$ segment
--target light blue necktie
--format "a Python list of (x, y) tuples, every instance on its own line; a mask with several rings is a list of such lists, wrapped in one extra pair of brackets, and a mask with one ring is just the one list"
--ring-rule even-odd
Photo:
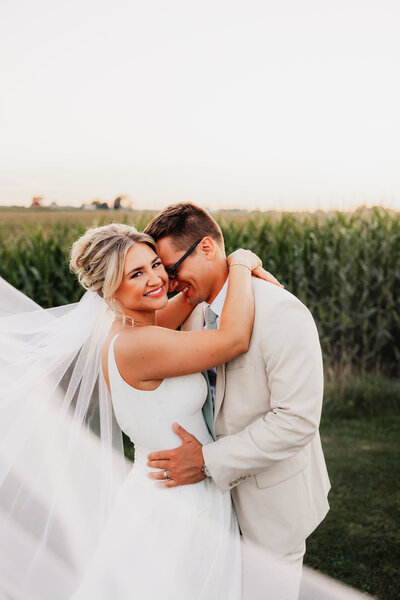
[[(214, 370), (210, 370), (209, 372), (206, 371), (202, 373), (205, 377), (208, 385), (208, 395), (202, 409), (205, 421), (210, 432), (215, 440), (213, 423), (214, 421), (214, 412), (212, 387), (214, 387), (214, 391), (215, 393), (215, 380), (216, 378)], [(205, 329), (217, 329), (217, 315), (212, 310), (210, 306), (207, 306), (205, 310)], [(214, 386), (211, 386), (213, 382)]]
[(212, 307), (208, 305), (205, 309), (205, 329), (217, 329), (217, 316), (215, 312), (210, 308)]

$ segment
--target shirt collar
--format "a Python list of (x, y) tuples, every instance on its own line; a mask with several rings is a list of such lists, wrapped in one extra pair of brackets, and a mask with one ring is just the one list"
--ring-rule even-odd
[(210, 305), (210, 306), (213, 311), (217, 316), (217, 317), (221, 317), (222, 312), (224, 304), (226, 299), (228, 286), (228, 278), (227, 278), (223, 286), (218, 294), (214, 300)]

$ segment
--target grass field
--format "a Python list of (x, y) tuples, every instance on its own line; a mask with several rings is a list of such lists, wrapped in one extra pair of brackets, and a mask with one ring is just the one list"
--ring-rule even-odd
[(329, 497), (331, 509), (324, 521), (307, 541), (306, 564), (382, 600), (396, 600), (400, 598), (399, 566), (400, 546), (400, 494), (397, 482), (400, 465), (400, 415), (387, 415), (382, 417), (351, 419), (323, 418), (321, 425), (322, 441), (332, 486)]
[(397, 600), (400, 596), (400, 586), (398, 574), (398, 558), (400, 554), (400, 491), (397, 481), (400, 468), (400, 380), (386, 378), (379, 374), (370, 374), (359, 376), (353, 374), (340, 380), (330, 379), (325, 386), (323, 417), (320, 430), (332, 488), (329, 497), (331, 508), (326, 519), (309, 539), (307, 545), (306, 564), (373, 595), (382, 600)]

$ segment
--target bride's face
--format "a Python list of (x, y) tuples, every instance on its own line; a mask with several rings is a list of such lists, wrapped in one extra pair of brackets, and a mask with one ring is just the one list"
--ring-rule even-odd
[(143, 243), (135, 243), (129, 250), (126, 256), (124, 268), (124, 275), (121, 283), (115, 294), (115, 297), (120, 306), (125, 310), (158, 310), (164, 307), (167, 303), (168, 277), (160, 258), (149, 246)]

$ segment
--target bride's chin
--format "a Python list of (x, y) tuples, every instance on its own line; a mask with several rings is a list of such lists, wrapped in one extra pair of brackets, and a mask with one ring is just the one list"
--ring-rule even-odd
[(144, 310), (155, 310), (157, 311), (162, 309), (166, 307), (168, 303), (168, 297), (166, 293), (165, 295), (161, 297), (156, 299), (152, 299), (150, 303), (149, 304), (148, 299), (146, 299), (141, 308)]
[(157, 309), (159, 310), (166, 307), (168, 303), (168, 297), (166, 293), (164, 297), (160, 299), (160, 307)]

